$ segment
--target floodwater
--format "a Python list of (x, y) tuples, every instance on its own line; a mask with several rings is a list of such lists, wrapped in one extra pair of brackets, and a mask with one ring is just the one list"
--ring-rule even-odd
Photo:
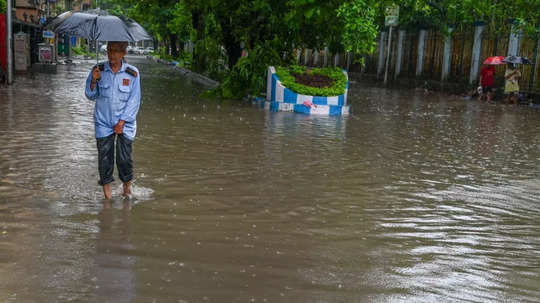
[(141, 59), (129, 58), (141, 70), (143, 95), (137, 139), (134, 144), (135, 177), (134, 200), (127, 202), (120, 198), (120, 183), (116, 182), (112, 207), (104, 210), (101, 190), (97, 185), (97, 158), (92, 119), (93, 103), (84, 97), (83, 84), (91, 62), (59, 67), (59, 74), (20, 77), (11, 88), (0, 88), (0, 302), (536, 302), (540, 301), (540, 112), (524, 107), (479, 103), (461, 98), (411, 90), (389, 90), (353, 82), (350, 98), (355, 114), (347, 118), (314, 117), (289, 113), (269, 113), (254, 106), (199, 99), (203, 88), (162, 65)]

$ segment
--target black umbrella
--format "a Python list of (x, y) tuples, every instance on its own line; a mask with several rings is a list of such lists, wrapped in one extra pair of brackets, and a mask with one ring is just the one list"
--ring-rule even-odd
[(66, 12), (51, 20), (45, 27), (51, 29), (57, 33), (72, 36), (80, 37), (96, 41), (116, 41), (133, 42), (152, 39), (148, 33), (135, 21), (127, 17), (110, 15), (107, 11), (99, 9), (95, 9), (81, 12)]
[(67, 11), (57, 16), (52, 18), (48, 18), (44, 24), (43, 27), (47, 29), (54, 30), (58, 27), (58, 25), (64, 21), (74, 13), (73, 11)]
[(502, 61), (506, 63), (521, 64), (531, 64), (530, 60), (528, 58), (524, 57), (516, 56), (512, 55), (512, 56), (505, 57)]
[(118, 16), (110, 15), (107, 11), (100, 9), (95, 9), (79, 12), (68, 11), (62, 14), (53, 19), (44, 26), (60, 34), (65, 34), (84, 38), (92, 40), (107, 41), (118, 41), (133, 42), (152, 39), (148, 34), (138, 23), (131, 19), (123, 16)]

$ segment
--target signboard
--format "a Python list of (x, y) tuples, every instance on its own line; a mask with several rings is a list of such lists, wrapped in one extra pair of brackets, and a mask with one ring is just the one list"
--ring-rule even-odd
[(47, 38), (49, 39), (54, 38), (54, 32), (49, 30), (44, 30), (42, 36), (43, 38)]
[(395, 5), (392, 5), (385, 8), (385, 26), (397, 26), (399, 23), (399, 6)]
[(15, 71), (27, 71), (28, 66), (30, 66), (30, 50), (29, 35), (22, 32), (20, 32), (14, 35), (14, 43), (13, 41), (14, 49), (14, 63)]
[(38, 58), (39, 62), (47, 63), (51, 63), (52, 61), (52, 53), (53, 53), (52, 49), (52, 45), (40, 44), (38, 48), (38, 52), (39, 54)]

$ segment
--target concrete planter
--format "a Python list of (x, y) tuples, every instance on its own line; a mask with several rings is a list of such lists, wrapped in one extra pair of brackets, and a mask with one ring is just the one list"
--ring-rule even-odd
[(267, 89), (266, 100), (261, 100), (261, 106), (271, 111), (285, 111), (316, 115), (350, 115), (350, 108), (347, 104), (347, 96), (349, 84), (346, 71), (343, 71), (347, 79), (346, 89), (344, 94), (337, 96), (313, 96), (298, 94), (283, 86), (276, 73), (275, 67), (269, 66), (267, 74)]

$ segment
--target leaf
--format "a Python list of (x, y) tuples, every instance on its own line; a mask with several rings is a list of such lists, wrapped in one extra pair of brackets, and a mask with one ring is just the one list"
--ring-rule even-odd
[(310, 18), (312, 17), (315, 11), (316, 10), (312, 8), (312, 9), (307, 10), (304, 12), (304, 16), (309, 19)]

